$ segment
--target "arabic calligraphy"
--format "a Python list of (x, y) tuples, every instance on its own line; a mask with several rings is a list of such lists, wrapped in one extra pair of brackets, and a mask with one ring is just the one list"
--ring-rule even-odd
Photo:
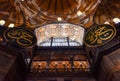
[(17, 29), (12, 29), (5, 33), (7, 34), (5, 35), (7, 39), (8, 40), (14, 43), (15, 44), (26, 47), (33, 45), (35, 42), (35, 36), (31, 33), (30, 32), (23, 29), (19, 29), (21, 28)]
[(90, 45), (93, 46), (91, 45), (95, 46), (102, 45), (104, 44), (113, 37), (116, 31), (114, 30), (116, 29), (109, 25), (101, 25), (93, 28), (89, 31), (87, 33), (85, 37), (85, 42)]

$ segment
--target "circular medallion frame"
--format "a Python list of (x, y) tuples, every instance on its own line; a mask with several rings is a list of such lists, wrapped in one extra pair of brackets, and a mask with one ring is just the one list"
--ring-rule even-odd
[(101, 24), (103, 25), (98, 25), (94, 26), (87, 31), (84, 38), (84, 42), (87, 46), (92, 47), (102, 46), (103, 45), (107, 43), (113, 39), (114, 36), (115, 38), (116, 32), (116, 28), (113, 26), (105, 24)]
[(14, 45), (17, 46), (24, 48), (25, 47), (30, 47), (34, 45), (35, 45), (37, 40), (36, 39), (36, 35), (35, 37), (34, 33), (27, 29), (22, 27), (17, 27), (13, 28), (9, 28), (6, 30), (5, 30), (3, 35), (6, 41), (9, 42), (9, 43)]

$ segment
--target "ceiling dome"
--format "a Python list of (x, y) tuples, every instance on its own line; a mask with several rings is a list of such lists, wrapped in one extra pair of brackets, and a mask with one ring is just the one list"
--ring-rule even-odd
[(94, 22), (97, 24), (102, 24), (106, 22), (113, 23), (113, 19), (116, 18), (120, 18), (120, 0), (113, 0), (107, 1), (109, 0), (103, 0), (102, 2), (98, 7), (95, 14), (94, 18)]
[(120, 18), (120, 0), (109, 0), (111, 1), (105, 0), (0, 0), (0, 20), (4, 20), (6, 21), (5, 26), (9, 26), (10, 23), (14, 23), (16, 27), (19, 26), (23, 25), (23, 24), (27, 26), (28, 27), (35, 28), (35, 27), (50, 23), (56, 22), (60, 22), (58, 20), (59, 17), (60, 21), (61, 22), (65, 22), (72, 23), (84, 26), (85, 27), (90, 27), (94, 22), (98, 24), (102, 24), (106, 21), (107, 21), (111, 22), (113, 18), (118, 17), (116, 18)]
[(40, 10), (47, 12), (51, 14), (61, 15), (73, 13), (73, 11), (76, 11), (79, 6), (79, 3), (78, 5), (79, 1), (75, 0), (35, 0), (36, 2), (37, 4), (38, 2), (38, 6), (42, 9)]

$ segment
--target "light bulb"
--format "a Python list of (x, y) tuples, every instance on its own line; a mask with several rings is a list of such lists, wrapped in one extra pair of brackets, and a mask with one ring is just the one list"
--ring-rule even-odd
[(119, 23), (120, 21), (120, 19), (118, 18), (114, 18), (113, 21), (115, 23)]
[(0, 20), (0, 25), (4, 25), (5, 24), (5, 20)]
[(84, 14), (80, 11), (78, 11), (77, 14), (78, 16), (82, 16), (80, 15)]
[(62, 21), (62, 18), (60, 17), (57, 18), (58, 21)]
[(8, 25), (10, 26), (7, 26), (13, 28), (14, 26), (14, 24), (12, 23)]
[(110, 24), (110, 23), (106, 21), (106, 22), (103, 23), (105, 24)]

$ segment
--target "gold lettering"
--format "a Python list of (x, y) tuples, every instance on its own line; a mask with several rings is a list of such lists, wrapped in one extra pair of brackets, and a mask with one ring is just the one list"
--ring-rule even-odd
[(102, 43), (103, 40), (107, 40), (111, 38), (113, 35), (113, 31), (114, 33), (113, 29), (108, 29), (104, 26), (99, 28), (97, 29), (98, 30), (94, 29), (95, 32), (91, 31), (90, 33), (93, 35), (89, 36), (90, 44), (92, 44), (96, 42), (99, 44)]
[[(34, 37), (25, 31), (19, 30), (17, 31), (16, 29), (15, 31), (9, 32), (8, 31), (7, 36), (13, 39), (15, 39), (18, 44), (24, 46), (28, 46), (32, 44), (32, 40), (29, 40)], [(23, 41), (23, 42), (22, 43), (22, 41)], [(25, 42), (26, 42), (26, 43), (25, 44)]]

